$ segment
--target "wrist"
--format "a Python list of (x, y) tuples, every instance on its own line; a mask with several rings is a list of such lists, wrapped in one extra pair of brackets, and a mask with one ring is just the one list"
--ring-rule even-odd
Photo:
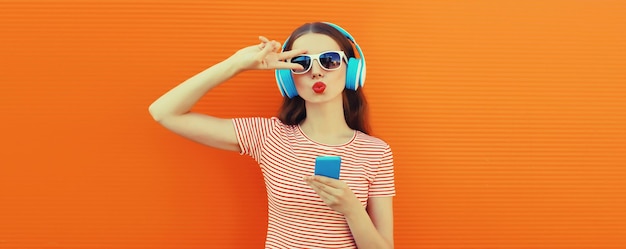
[(226, 71), (226, 72), (230, 74), (230, 76), (233, 76), (245, 70), (238, 61), (236, 57), (235, 59), (235, 56), (232, 56), (221, 62), (222, 65)]
[(353, 208), (349, 210), (344, 213), (345, 218), (349, 221), (354, 220), (360, 219), (365, 216), (368, 216), (367, 211), (363, 207), (359, 205), (358, 207)]

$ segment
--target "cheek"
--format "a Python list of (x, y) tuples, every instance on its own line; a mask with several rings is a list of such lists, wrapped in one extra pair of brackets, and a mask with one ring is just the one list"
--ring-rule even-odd
[(302, 87), (302, 85), (306, 82), (306, 78), (302, 75), (292, 75), (292, 78), (294, 83), (297, 88)]
[(328, 81), (333, 82), (333, 85), (341, 86), (341, 87), (345, 86), (346, 74), (345, 70), (341, 70), (337, 71), (333, 72), (334, 73), (328, 76), (330, 76), (328, 80)]
[[(336, 71), (328, 72), (325, 77), (321, 80), (333, 86), (345, 87), (346, 69), (344, 68)], [(304, 87), (308, 84), (312, 85), (317, 80), (311, 78), (310, 74), (305, 74), (300, 75), (296, 74), (292, 74), (292, 78), (297, 89), (298, 88)]]

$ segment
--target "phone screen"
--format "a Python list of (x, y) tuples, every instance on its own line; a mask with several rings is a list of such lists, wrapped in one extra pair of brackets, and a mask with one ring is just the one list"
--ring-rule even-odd
[(317, 156), (315, 164), (315, 175), (320, 175), (336, 179), (339, 179), (340, 173), (341, 157), (337, 156)]

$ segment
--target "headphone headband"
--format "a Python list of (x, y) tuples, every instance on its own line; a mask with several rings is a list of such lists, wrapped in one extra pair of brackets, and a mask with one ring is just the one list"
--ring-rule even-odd
[(350, 33), (344, 29), (337, 25), (329, 22), (322, 22), (338, 30), (339, 31), (354, 44), (361, 59), (364, 60), (364, 57), (362, 51), (360, 47), (356, 41)]
[[(334, 28), (341, 33), (349, 40), (354, 44), (356, 48), (360, 58), (364, 60), (364, 56), (362, 51), (360, 47), (356, 41), (350, 33), (336, 24), (328, 22), (321, 22), (328, 25)], [(289, 36), (285, 41), (283, 44), (282, 48), (283, 52), (285, 48), (291, 37)]]

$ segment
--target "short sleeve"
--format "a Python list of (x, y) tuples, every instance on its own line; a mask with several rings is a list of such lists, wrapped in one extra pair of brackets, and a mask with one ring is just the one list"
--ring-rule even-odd
[(265, 140), (274, 128), (277, 120), (273, 118), (249, 117), (251, 118), (234, 118), (233, 123), (240, 149), (240, 155), (248, 155), (255, 159), (258, 163), (261, 157)]
[(388, 145), (384, 151), (379, 165), (377, 169), (376, 174), (370, 186), (369, 197), (386, 197), (395, 196), (396, 193), (395, 188), (394, 170), (393, 155), (391, 149)]

